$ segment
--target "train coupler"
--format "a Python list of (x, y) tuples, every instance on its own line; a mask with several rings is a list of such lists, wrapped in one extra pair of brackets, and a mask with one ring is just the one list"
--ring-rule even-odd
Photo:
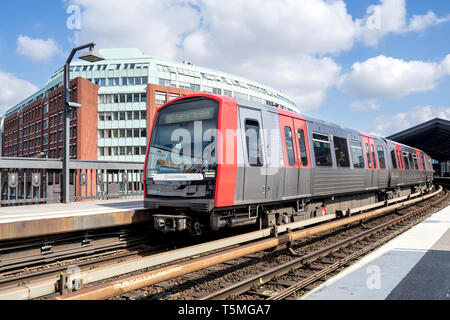
[(188, 229), (188, 221), (189, 217), (188, 216), (180, 215), (155, 215), (153, 216), (154, 222), (154, 229), (167, 233), (165, 232), (183, 231), (187, 229)]

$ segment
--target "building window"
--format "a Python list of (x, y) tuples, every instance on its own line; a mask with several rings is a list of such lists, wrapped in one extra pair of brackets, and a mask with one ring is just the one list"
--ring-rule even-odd
[(155, 95), (155, 102), (157, 105), (161, 105), (166, 103), (166, 93), (158, 92), (156, 92)]
[(48, 118), (46, 118), (42, 121), (44, 121), (44, 130), (47, 129), (48, 129)]
[(72, 90), (72, 98), (74, 102), (77, 101), (77, 88), (75, 85)]

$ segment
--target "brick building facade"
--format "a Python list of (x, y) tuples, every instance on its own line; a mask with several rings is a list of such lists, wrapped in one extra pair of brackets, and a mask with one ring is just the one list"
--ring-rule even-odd
[[(2, 157), (36, 157), (54, 159), (63, 158), (63, 86), (48, 94), (48, 98), (43, 98), (36, 101), (4, 119), (4, 130), (2, 134)], [(99, 87), (83, 78), (79, 77), (71, 81), (71, 101), (81, 104), (81, 108), (72, 111), (72, 119), (70, 123), (70, 155), (72, 159), (87, 160), (97, 160), (99, 152), (98, 139), (98, 122), (99, 118), (98, 105), (98, 95)], [(158, 107), (170, 100), (197, 92), (191, 90), (157, 85), (147, 84), (146, 113), (146, 133), (150, 132), (150, 128)], [(121, 130), (117, 128), (108, 130)], [(146, 141), (150, 138), (146, 135)]]

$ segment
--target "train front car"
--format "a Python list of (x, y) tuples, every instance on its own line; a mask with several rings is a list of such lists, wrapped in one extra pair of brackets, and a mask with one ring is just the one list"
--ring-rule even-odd
[[(172, 101), (158, 109), (153, 125), (145, 163), (145, 195), (144, 206), (154, 211), (153, 215), (155, 228), (164, 232), (186, 230), (197, 235), (201, 233), (205, 226), (209, 226), (211, 212), (215, 206), (233, 205), (235, 170), (235, 135), (225, 135), (226, 130), (235, 130), (237, 125), (237, 103), (229, 98), (203, 94), (182, 97)], [(231, 165), (227, 165), (226, 161), (218, 161), (228, 158)], [(227, 154), (227, 145), (232, 147)]]

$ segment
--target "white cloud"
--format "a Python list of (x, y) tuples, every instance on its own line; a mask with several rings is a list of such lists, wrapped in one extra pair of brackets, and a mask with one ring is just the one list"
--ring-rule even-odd
[(381, 132), (385, 135), (389, 135), (403, 130), (438, 117), (443, 119), (450, 120), (450, 107), (436, 107), (428, 105), (429, 106), (419, 106), (415, 107), (408, 112), (402, 112), (390, 117), (384, 116), (377, 117), (374, 122), (374, 126), (376, 131)]
[(35, 85), (25, 80), (20, 79), (16, 77), (11, 74), (0, 71), (0, 82), (2, 85), (1, 89), (0, 102), (0, 114), (1, 114), (9, 109), (13, 106), (37, 91), (39, 89)]
[(450, 21), (450, 15), (440, 18), (436, 17), (436, 16), (433, 11), (429, 11), (427, 14), (423, 15), (413, 15), (410, 22), (409, 26), (407, 27), (407, 31), (421, 31), (431, 26), (437, 25), (445, 22)]
[(400, 98), (414, 92), (428, 91), (434, 89), (439, 81), (447, 74), (450, 60), (449, 55), (444, 59), (441, 64), (421, 61), (407, 61), (381, 55), (362, 62), (353, 63), (352, 72), (342, 75), (339, 81), (339, 88), (346, 93), (363, 99)]
[[(386, 34), (400, 32), (405, 26), (406, 8), (404, 0), (381, 0), (381, 4), (372, 7), (367, 16), (363, 19), (357, 19), (356, 23), (359, 27), (359, 33), (358, 35), (361, 41), (369, 45), (376, 45)], [(371, 19), (373, 21), (367, 21)]]
[(353, 111), (359, 111), (374, 110), (378, 110), (380, 107), (376, 102), (375, 100), (359, 100), (361, 101), (356, 101), (351, 104), (351, 106), (350, 106)]
[(17, 40), (17, 52), (22, 55), (30, 58), (36, 61), (44, 61), (48, 60), (57, 54), (61, 54), (61, 50), (53, 39), (46, 39), (48, 40), (40, 39), (33, 39), (26, 36), (20, 35)]
[(82, 7), (81, 28), (75, 32), (73, 42), (78, 45), (94, 40), (99, 47), (121, 47), (132, 46), (137, 47), (150, 55), (171, 59), (177, 58), (178, 48), (181, 44), (185, 35), (199, 27), (201, 19), (199, 12), (192, 6), (195, 2), (171, 0), (167, 1), (149, 0), (127, 0), (126, 5), (122, 1), (100, 0), (74, 0), (69, 3)]
[(389, 34), (403, 34), (409, 32), (415, 32), (422, 31), (431, 26), (434, 26), (446, 22), (450, 20), (450, 15), (443, 17), (437, 17), (432, 10), (423, 15), (419, 15), (415, 14), (408, 22), (406, 18), (406, 0), (381, 0), (380, 4), (369, 7), (368, 14), (362, 19), (357, 19), (355, 22), (357, 26), (357, 38), (368, 45), (374, 46), (377, 45), (382, 38)]
[(100, 47), (136, 46), (151, 55), (169, 59), (188, 60), (196, 64), (240, 75), (273, 87), (292, 97), (302, 109), (318, 107), (323, 100), (329, 87), (335, 84), (340, 68), (331, 58), (317, 58), (313, 54), (336, 53), (352, 48), (355, 36), (355, 26), (343, 1), (305, 0), (268, 0), (262, 6), (260, 0), (201, 1), (197, 2), (185, 1), (154, 1), (130, 0), (125, 8), (121, 3), (107, 0), (92, 1), (86, 0), (73, 0), (71, 4), (82, 6), (81, 29), (76, 32), (74, 37), (75, 45), (94, 39)]
[[(265, 0), (245, 0), (212, 1), (196, 0), (128, 0), (125, 7), (120, 1), (100, 0), (70, 0), (67, 4), (81, 7), (81, 29), (75, 31), (73, 39), (75, 45), (95, 40), (99, 48), (134, 46), (153, 56), (181, 61), (185, 59), (195, 64), (240, 75), (274, 87), (293, 98), (301, 110), (318, 107), (325, 98), (327, 89), (335, 85), (341, 69), (330, 56), (351, 49), (357, 40), (372, 45), (388, 34), (405, 32), (409, 25), (406, 21), (406, 8), (404, 0), (382, 0), (378, 6), (381, 12), (381, 29), (371, 30), (367, 27), (368, 16), (363, 19), (354, 19), (348, 12), (344, 0)], [(410, 24), (414, 30), (443, 22), (442, 19), (429, 14), (413, 17)], [(429, 84), (418, 85), (412, 90), (425, 90)], [(375, 98), (361, 94), (363, 100)]]

